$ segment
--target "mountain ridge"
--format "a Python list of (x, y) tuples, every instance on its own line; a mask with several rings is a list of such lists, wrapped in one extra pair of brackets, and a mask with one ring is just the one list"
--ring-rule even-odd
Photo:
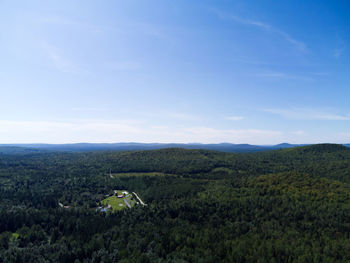
[(276, 145), (263, 145), (241, 144), (222, 143), (214, 144), (190, 143), (147, 143), (125, 142), (120, 143), (82, 143), (60, 144), (45, 144), (41, 143), (31, 144), (0, 144), (0, 153), (5, 149), (18, 149), (16, 150), (24, 149), (56, 151), (81, 152), (88, 151), (104, 151), (108, 150), (119, 151), (151, 150), (167, 148), (201, 149), (212, 150), (227, 152), (255, 152), (278, 149), (295, 147), (298, 146), (303, 146), (298, 144), (289, 144), (285, 143)]
[[(150, 150), (169, 148), (198, 149), (210, 150), (235, 153), (249, 153), (291, 148), (310, 145), (313, 144), (296, 144), (282, 143), (274, 145), (263, 145), (243, 144), (221, 143), (213, 144), (191, 143), (148, 143), (126, 142), (119, 143), (81, 143), (59, 144), (31, 143), (33, 144), (0, 144), (0, 153), (10, 153), (50, 151), (75, 152), (102, 151), (127, 151)], [(350, 147), (350, 144), (342, 144), (347, 147)]]

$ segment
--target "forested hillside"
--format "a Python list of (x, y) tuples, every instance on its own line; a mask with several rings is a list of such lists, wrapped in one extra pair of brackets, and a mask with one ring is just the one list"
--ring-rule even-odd
[[(202, 150), (187, 150), (177, 148), (146, 151), (117, 152), (111, 151), (78, 153), (14, 151), (0, 154), (0, 262), (209, 262), (350, 262), (350, 149), (340, 145), (322, 144), (257, 153), (236, 154)], [(147, 205), (136, 205), (130, 209), (104, 213), (95, 209), (107, 195), (113, 194), (114, 189), (125, 189), (138, 194)]]
[(125, 151), (148, 150), (154, 150), (168, 148), (198, 149), (222, 151), (225, 152), (243, 153), (250, 152), (256, 152), (277, 149), (289, 148), (304, 145), (294, 145), (286, 143), (275, 145), (266, 145), (234, 144), (229, 143), (209, 144), (192, 143), (187, 144), (175, 143), (109, 143), (74, 143), (72, 144), (0, 144), (0, 152), (12, 152), (15, 148), (18, 151), (56, 151), (75, 152), (98, 151)]

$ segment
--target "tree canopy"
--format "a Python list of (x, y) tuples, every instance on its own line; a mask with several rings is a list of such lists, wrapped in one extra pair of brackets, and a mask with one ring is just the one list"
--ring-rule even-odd
[[(236, 154), (202, 150), (188, 150), (176, 148), (151, 151), (66, 153), (60, 152), (15, 152), (0, 155), (0, 262), (221, 262), (350, 262), (350, 149), (339, 145), (323, 144), (250, 154)], [(147, 205), (137, 205), (130, 209), (104, 213), (96, 210), (96, 206), (108, 195), (113, 194), (114, 189), (126, 189), (130, 192), (136, 192)], [(61, 207), (59, 203), (68, 207)]]

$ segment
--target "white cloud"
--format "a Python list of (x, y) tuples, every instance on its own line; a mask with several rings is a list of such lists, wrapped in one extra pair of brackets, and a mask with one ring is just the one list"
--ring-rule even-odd
[(333, 56), (338, 59), (342, 54), (344, 50), (344, 48), (340, 47), (336, 48), (333, 50)]
[(53, 67), (60, 71), (64, 73), (81, 73), (86, 71), (84, 70), (70, 59), (65, 56), (63, 51), (46, 42), (42, 42), (40, 46), (47, 57), (47, 58)]
[(235, 121), (243, 120), (245, 118), (242, 116), (229, 116), (225, 118), (228, 120)]
[(337, 42), (336, 46), (333, 50), (333, 54), (334, 58), (338, 59), (339, 58), (341, 57), (346, 48), (345, 42), (338, 34), (336, 37), (336, 42)]
[(283, 133), (279, 131), (252, 129), (219, 129), (208, 127), (174, 127), (158, 125), (152, 125), (142, 120), (81, 120), (59, 121), (16, 121), (0, 120), (0, 143), (68, 143), (81, 142), (128, 142), (132, 141), (143, 142), (161, 142), (188, 143), (192, 142), (209, 143), (219, 143), (223, 142), (260, 144), (273, 143), (278, 143), (283, 141)]
[(287, 33), (275, 27), (264, 22), (244, 18), (231, 14), (225, 13), (221, 11), (216, 10), (212, 10), (220, 19), (233, 21), (237, 23), (239, 23), (243, 25), (255, 27), (259, 29), (264, 31), (273, 33), (280, 36), (282, 38), (286, 41), (288, 42), (301, 51), (306, 51), (306, 45), (302, 42), (298, 40), (297, 40)]
[(141, 65), (139, 63), (135, 62), (127, 61), (123, 61), (125, 62), (116, 62), (110, 63), (106, 66), (112, 70), (123, 71), (132, 71), (141, 69)]
[(350, 132), (343, 132), (336, 135), (337, 138), (341, 138), (342, 139), (342, 143), (350, 143)]
[(314, 78), (306, 76), (297, 75), (284, 73), (280, 72), (265, 72), (261, 73), (257, 73), (255, 76), (260, 78), (273, 79), (287, 79), (300, 80), (313, 81), (314, 79)]
[(331, 74), (327, 72), (314, 72), (310, 74), (312, 74), (318, 76), (328, 76)]
[(319, 109), (297, 108), (293, 108), (295, 109), (264, 109), (263, 111), (282, 116), (283, 117), (288, 119), (297, 120), (337, 120), (341, 121), (350, 120), (350, 115), (342, 115), (335, 113), (331, 110)]
[(290, 132), (291, 134), (299, 136), (305, 135), (305, 131), (301, 130), (296, 130), (298, 131), (294, 131)]
[(250, 143), (254, 144), (275, 143), (281, 142), (283, 139), (283, 133), (280, 131), (271, 130), (249, 129), (218, 129), (207, 127), (195, 127), (185, 129), (188, 138), (193, 138), (192, 142), (197, 140), (214, 143), (226, 142), (235, 143)]
[(230, 20), (234, 21), (241, 24), (250, 26), (254, 26), (267, 31), (273, 30), (272, 26), (263, 22), (259, 21), (252, 20), (243, 18), (232, 14), (224, 14), (226, 13), (216, 11), (216, 13), (221, 19)]
[(2, 142), (17, 143), (35, 142), (52, 143), (86, 142), (102, 142), (125, 141), (140, 133), (141, 129), (138, 127), (144, 122), (136, 120), (118, 120), (110, 121), (88, 120), (62, 121), (18, 121), (0, 120), (0, 137)]
[(96, 112), (107, 111), (107, 109), (106, 108), (92, 107), (75, 107), (71, 109), (74, 111), (91, 111)]
[(201, 116), (200, 118), (199, 116), (187, 113), (183, 113), (179, 112), (175, 113), (175, 112), (173, 113), (168, 113), (168, 117), (174, 119), (176, 119), (182, 121), (196, 121), (201, 120)]
[(49, 26), (56, 25), (63, 26), (70, 29), (73, 28), (80, 30), (86, 31), (95, 34), (99, 34), (103, 32), (103, 28), (86, 22), (82, 22), (82, 20), (79, 21), (71, 19), (67, 17), (51, 15), (52, 16), (45, 16), (37, 18), (36, 21), (42, 24), (48, 24)]
[(256, 74), (257, 77), (270, 78), (286, 78), (287, 75), (284, 73), (275, 72), (271, 73), (260, 73)]
[(211, 127), (197, 126), (184, 127), (180, 126), (160, 125), (152, 124), (144, 120), (131, 119), (129, 120), (111, 120), (81, 119), (79, 120), (53, 121), (18, 121), (0, 120), (0, 143), (76, 143), (80, 142), (101, 143), (124, 142), (136, 142), (183, 143), (220, 143), (224, 142), (233, 143), (266, 144), (277, 144), (282, 142), (299, 143), (313, 143), (330, 142), (339, 143), (350, 142), (350, 133), (326, 134), (311, 135), (302, 130), (287, 131), (256, 129), (223, 129)]

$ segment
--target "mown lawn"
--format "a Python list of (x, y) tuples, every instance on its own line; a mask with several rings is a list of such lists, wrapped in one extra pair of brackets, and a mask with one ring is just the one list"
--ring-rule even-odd
[(115, 196), (111, 196), (101, 201), (101, 204), (106, 205), (111, 205), (112, 207), (112, 211), (118, 211), (127, 208), (127, 207), (124, 202), (122, 198), (118, 198)]
[(134, 196), (130, 194), (125, 197), (125, 198), (127, 201), (131, 206), (132, 208), (136, 203), (136, 199), (133, 197)]

